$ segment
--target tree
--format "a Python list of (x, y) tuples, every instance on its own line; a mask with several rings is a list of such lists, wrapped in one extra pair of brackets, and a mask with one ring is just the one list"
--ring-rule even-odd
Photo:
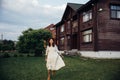
[(0, 51), (4, 51), (2, 52), (6, 51), (10, 51), (15, 50), (15, 46), (14, 41), (10, 40), (4, 40), (0, 42)]
[(30, 28), (27, 30), (23, 31), (21, 36), (19, 36), (19, 40), (17, 44), (17, 48), (20, 53), (35, 53), (36, 56), (41, 56), (45, 49), (44, 48), (44, 40), (46, 40), (51, 37), (52, 37), (51, 31), (50, 33), (49, 31), (42, 29), (34, 30)]

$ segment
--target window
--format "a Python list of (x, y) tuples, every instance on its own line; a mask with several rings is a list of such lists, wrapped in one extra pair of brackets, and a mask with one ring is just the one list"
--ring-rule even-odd
[(87, 12), (84, 12), (83, 15), (83, 22), (86, 22), (92, 19), (92, 11), (91, 10)]
[(64, 45), (64, 38), (63, 36), (60, 40), (60, 44), (63, 45)]
[(78, 22), (76, 21), (74, 21), (73, 24), (73, 28), (77, 27), (78, 26)]
[(70, 36), (67, 36), (67, 44), (69, 47), (70, 43)]
[(116, 5), (112, 5), (110, 6), (111, 12), (111, 18), (119, 18), (120, 20), (120, 6)]
[(61, 29), (61, 30), (59, 31), (64, 32), (64, 24), (63, 26), (62, 24)]
[(73, 33), (78, 31), (78, 21), (77, 20), (73, 22), (72, 25), (72, 31)]
[(70, 36), (67, 36), (67, 47), (68, 51), (70, 48), (70, 44), (71, 44), (70, 40)]
[(67, 24), (67, 29), (70, 29), (70, 21), (68, 21)]
[(53, 26), (51, 29), (50, 27), (50, 30), (54, 30)]
[(87, 43), (88, 42), (92, 42), (92, 30), (90, 29), (91, 30), (83, 31), (82, 34), (83, 38), (83, 42)]

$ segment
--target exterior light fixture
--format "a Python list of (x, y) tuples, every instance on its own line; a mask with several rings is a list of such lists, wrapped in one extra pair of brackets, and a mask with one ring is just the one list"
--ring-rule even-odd
[(101, 8), (98, 9), (99, 13), (100, 12), (104, 10)]

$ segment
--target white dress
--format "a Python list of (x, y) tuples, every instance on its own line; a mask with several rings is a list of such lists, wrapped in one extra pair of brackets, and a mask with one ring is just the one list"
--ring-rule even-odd
[(65, 66), (65, 64), (60, 55), (59, 56), (59, 52), (57, 46), (55, 45), (54, 47), (50, 46), (52, 47), (47, 46), (46, 53), (47, 57), (47, 61), (46, 65), (48, 70), (59, 70), (61, 68)]

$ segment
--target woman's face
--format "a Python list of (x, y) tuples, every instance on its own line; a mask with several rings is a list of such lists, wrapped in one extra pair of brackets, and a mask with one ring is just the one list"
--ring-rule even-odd
[(53, 39), (50, 39), (49, 42), (51, 45), (53, 43)]

